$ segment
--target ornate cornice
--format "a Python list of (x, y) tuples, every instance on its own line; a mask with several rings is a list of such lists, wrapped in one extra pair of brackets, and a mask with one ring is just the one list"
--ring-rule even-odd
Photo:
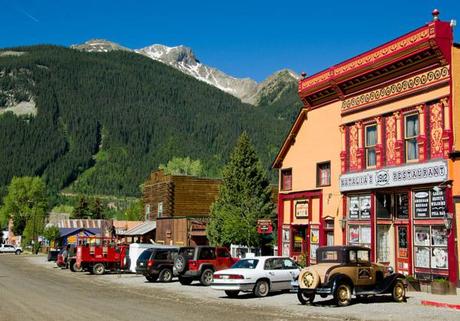
[(403, 95), (416, 92), (449, 80), (449, 66), (444, 66), (402, 80), (393, 84), (344, 100), (341, 108), (342, 114), (346, 114), (387, 100)]

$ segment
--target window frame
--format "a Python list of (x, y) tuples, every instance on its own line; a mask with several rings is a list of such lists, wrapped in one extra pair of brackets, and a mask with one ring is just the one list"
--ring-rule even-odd
[[(332, 182), (331, 175), (331, 161), (323, 161), (325, 162), (321, 162), (317, 163), (316, 168), (316, 183), (317, 187), (326, 187), (331, 186), (331, 180)], [(328, 184), (322, 184), (322, 172), (325, 171), (325, 170), (320, 167), (326, 165), (328, 165)]]
[[(365, 154), (366, 162), (365, 160), (366, 168), (369, 169), (375, 168), (377, 167), (377, 163), (376, 146), (378, 142), (378, 127), (376, 123), (372, 123), (365, 126), (364, 131), (364, 140)], [(375, 141), (373, 145), (368, 145), (368, 138), (367, 140), (368, 135), (367, 130), (371, 127), (375, 127), (375, 133), (376, 133), (375, 137)], [(369, 155), (369, 150), (373, 150), (374, 151), (375, 159), (375, 164), (373, 165), (369, 165), (369, 158), (368, 153)]]
[[(405, 162), (407, 163), (411, 163), (418, 162), (420, 156), (420, 152), (418, 146), (417, 138), (419, 137), (420, 133), (420, 115), (417, 113), (409, 113), (405, 115), (404, 116), (404, 140), (405, 158)], [(416, 136), (412, 136), (408, 137), (407, 132), (407, 120), (409, 117), (413, 117), (414, 116), (418, 117), (417, 118), (417, 132)], [(416, 151), (416, 158), (412, 159), (408, 159), (408, 145), (409, 141), (411, 141), (413, 140), (415, 141)]]
[[(284, 168), (286, 169), (281, 169), (280, 182), (280, 190), (283, 191), (291, 191), (292, 189), (292, 168)], [(290, 174), (290, 185), (288, 189), (285, 185), (284, 174), (289, 172)]]

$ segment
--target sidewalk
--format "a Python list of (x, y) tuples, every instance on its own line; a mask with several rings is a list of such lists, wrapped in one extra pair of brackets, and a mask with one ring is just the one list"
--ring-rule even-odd
[(436, 307), (440, 307), (454, 309), (460, 311), (460, 294), (454, 295), (437, 295), (429, 293), (423, 292), (407, 292), (407, 296), (414, 299), (419, 303), (423, 305)]

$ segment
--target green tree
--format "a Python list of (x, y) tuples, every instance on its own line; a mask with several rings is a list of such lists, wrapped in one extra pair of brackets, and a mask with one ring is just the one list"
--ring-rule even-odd
[(180, 175), (201, 176), (203, 173), (203, 168), (202, 164), (200, 160), (193, 160), (188, 157), (183, 158), (179, 157), (174, 157), (169, 161), (168, 161), (167, 165), (161, 164), (159, 165), (159, 169), (164, 170), (165, 174), (170, 175)]
[(74, 209), (72, 214), (73, 218), (79, 219), (90, 218), (92, 217), (92, 213), (89, 208), (89, 204), (85, 197), (84, 196), (80, 196), (78, 203), (78, 204)]
[(137, 199), (136, 201), (131, 204), (130, 205), (127, 209), (125, 213), (126, 217), (125, 219), (130, 221), (134, 221), (143, 220), (144, 218), (144, 205), (142, 199)]
[(50, 226), (46, 228), (45, 228), (43, 232), (43, 236), (48, 240), (50, 241), (54, 241), (60, 237), (60, 232), (58, 227), (56, 226)]
[(91, 217), (95, 219), (103, 219), (104, 217), (104, 206), (100, 199), (101, 198), (96, 197), (91, 203), (90, 209), (89, 209), (91, 213)]
[(272, 218), (274, 215), (274, 205), (271, 199), (271, 189), (269, 183), (260, 161), (251, 143), (247, 134), (243, 133), (240, 137), (231, 155), (228, 163), (223, 170), (223, 184), (221, 185), (218, 198), (211, 208), (210, 220), (207, 231), (209, 240), (212, 244), (219, 245), (239, 244), (249, 246), (259, 246), (261, 240), (256, 228), (257, 220), (263, 218)]
[(38, 236), (43, 231), (44, 219), (46, 214), (48, 203), (46, 187), (42, 179), (38, 177), (14, 177), (8, 187), (8, 192), (3, 201), (3, 205), (0, 210), (0, 216), (2, 223), (11, 218), (13, 219), (13, 230), (16, 235), (23, 235), (25, 243)]

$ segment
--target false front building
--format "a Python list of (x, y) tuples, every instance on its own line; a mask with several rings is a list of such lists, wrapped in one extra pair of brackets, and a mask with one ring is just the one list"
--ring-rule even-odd
[(314, 250), (321, 245), (342, 244), (370, 246), (373, 260), (393, 266), (396, 271), (429, 279), (444, 277), (457, 284), (459, 267), (456, 222), (460, 212), (460, 166), (458, 160), (460, 141), (459, 109), (460, 105), (460, 48), (453, 44), (452, 25), (438, 19), (438, 12), (434, 10), (432, 22), (381, 46), (299, 81), (299, 95), (304, 105), (273, 164), (280, 172), (278, 215), (279, 225), (279, 246), (285, 255), (295, 256), (305, 252), (312, 262), (315, 258)]

